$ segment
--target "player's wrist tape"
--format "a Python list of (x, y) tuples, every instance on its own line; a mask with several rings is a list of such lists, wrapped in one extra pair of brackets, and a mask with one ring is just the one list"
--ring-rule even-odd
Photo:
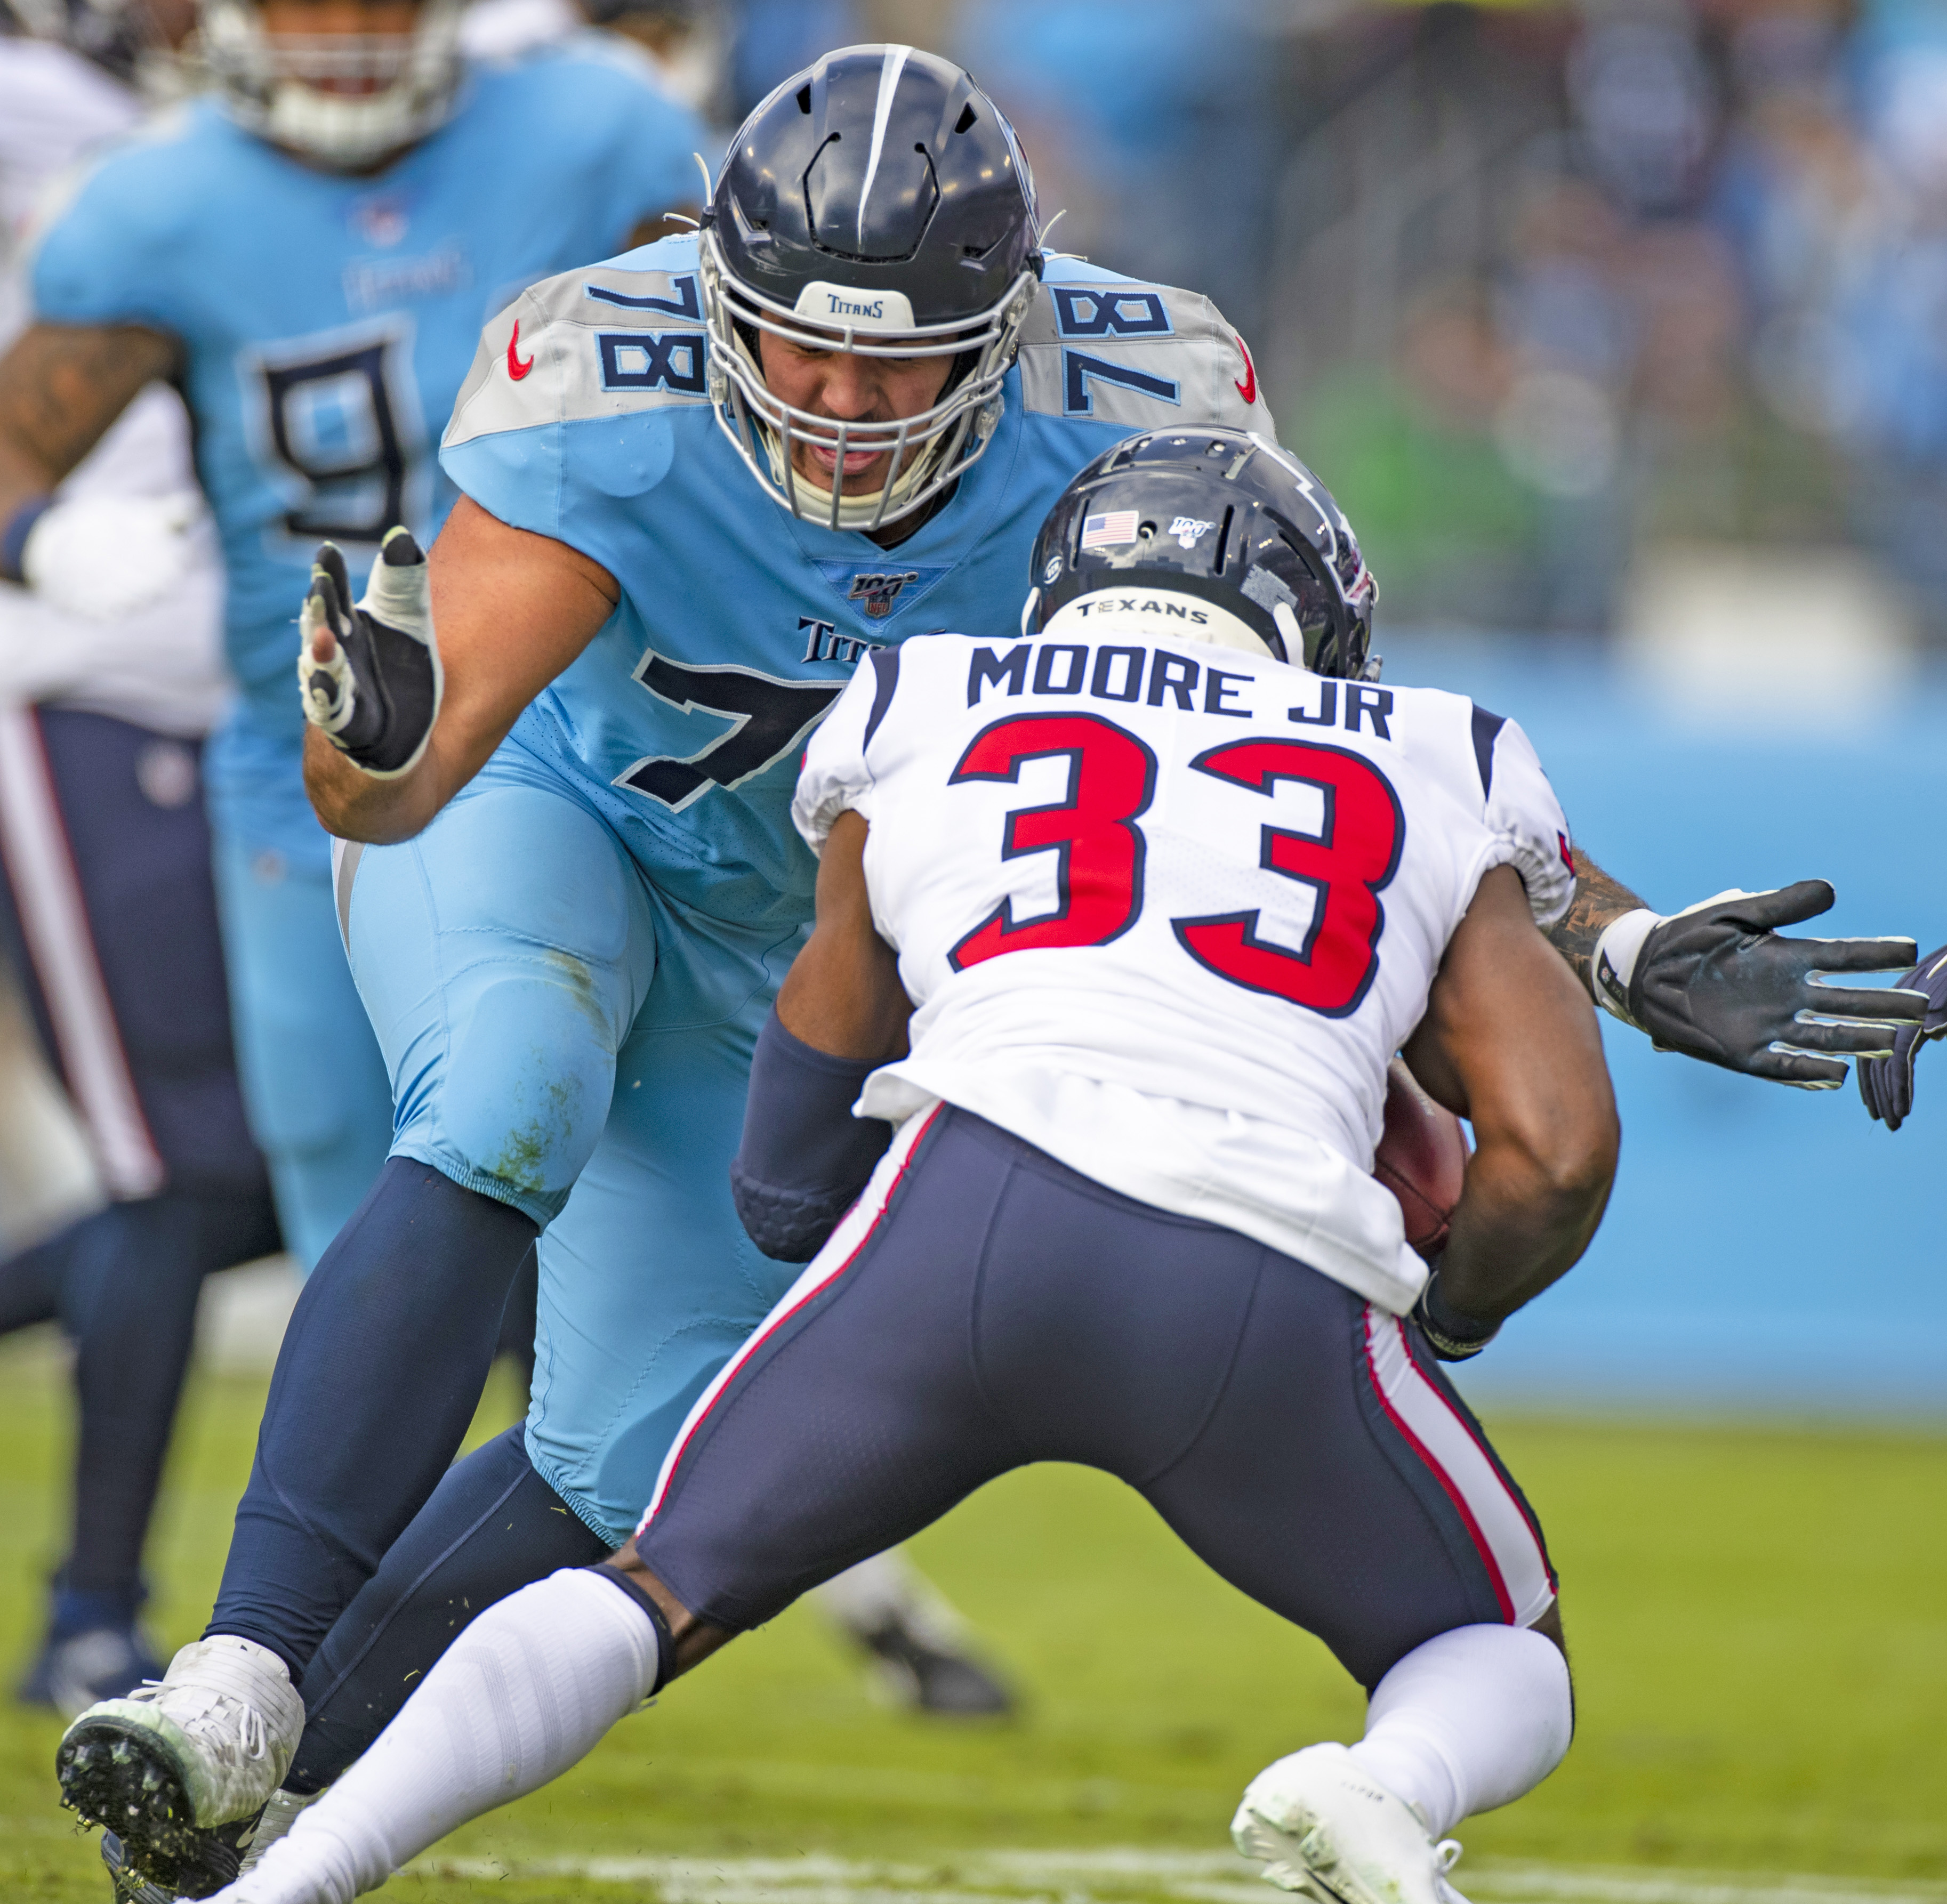
[(1611, 920), (1598, 939), (1590, 960), (1589, 983), (1595, 1005), (1634, 1028), (1642, 1028), (1630, 1008), (1629, 992), (1638, 960), (1651, 933), (1667, 921), (1646, 907), (1639, 907)]
[(1485, 1321), (1447, 1303), (1441, 1290), (1440, 1272), (1437, 1266), (1429, 1275), (1412, 1315), (1438, 1359), (1450, 1362), (1463, 1361), (1478, 1354), (1499, 1333), (1500, 1321)]
[(17, 584), (24, 581), (23, 563), (26, 546), (32, 531), (52, 504), (52, 496), (44, 494), (31, 497), (17, 506), (0, 530), (0, 578)]
[(805, 1261), (814, 1255), (863, 1188), (891, 1140), (892, 1125), (881, 1120), (854, 1117), (851, 1108), (878, 1061), (853, 1060), (818, 1051), (787, 1031), (773, 1007), (760, 1034), (754, 1053), (741, 1143), (729, 1174), (739, 1219), (759, 1249), (776, 1260)]

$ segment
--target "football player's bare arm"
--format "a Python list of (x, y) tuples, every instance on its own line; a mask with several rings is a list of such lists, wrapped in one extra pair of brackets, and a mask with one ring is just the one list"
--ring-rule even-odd
[(1431, 991), (1427, 1013), (1404, 1052), (1415, 1076), (1435, 1098), (1473, 1123), (1476, 1146), (1438, 1269), (1443, 1293), (1450, 1305), (1483, 1322), (1497, 1322), (1543, 1290), (1576, 1263), (1592, 1238), (1608, 1197), (1620, 1135), (1592, 1003), (1534, 925), (1520, 876), (1505, 866), (1487, 874), (1450, 945)]
[(528, 703), (582, 652), (611, 615), (621, 592), (612, 576), (591, 558), (555, 539), (509, 527), (463, 495), (429, 554), (432, 616), (445, 680), (436, 718), (423, 750), (408, 770), (383, 779), (364, 771), (314, 727), (306, 734), (305, 785), (324, 827), (340, 838), (388, 844), (413, 836), (480, 770)]
[(0, 524), (8, 521), (21, 505), (48, 493), (79, 464), (141, 391), (152, 380), (172, 376), (180, 360), (180, 348), (172, 338), (141, 326), (73, 326), (37, 323), (27, 329), (0, 359)]
[(1569, 910), (1547, 932), (1548, 939), (1563, 957), (1586, 989), (1589, 984), (1591, 960), (1604, 929), (1615, 920), (1645, 905), (1639, 896), (1605, 873), (1578, 844), (1576, 851), (1576, 887)]
[(908, 1024), (914, 1009), (899, 979), (896, 955), (874, 928), (862, 861), (869, 826), (856, 811), (841, 813), (831, 830), (821, 858), (816, 896), (816, 916), (813, 932), (788, 971), (776, 1004), (785, 1028), (806, 1044), (832, 1056), (872, 1062), (889, 1062), (906, 1054)]

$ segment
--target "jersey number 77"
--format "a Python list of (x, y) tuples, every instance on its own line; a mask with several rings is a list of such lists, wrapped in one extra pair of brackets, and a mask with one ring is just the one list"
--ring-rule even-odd
[[(1266, 870), (1311, 887), (1317, 898), (1302, 944), (1290, 948), (1260, 937), (1258, 909), (1169, 920), (1177, 941), (1191, 958), (1225, 981), (1334, 1017), (1355, 1012), (1373, 984), (1385, 917), (1379, 895), (1397, 873), (1406, 830), (1399, 799), (1385, 775), (1361, 754), (1320, 743), (1268, 737), (1240, 739), (1199, 753), (1189, 765), (1255, 796), (1270, 797), (1283, 780), (1309, 783), (1323, 793), (1324, 822), (1317, 836), (1261, 823), (1259, 864)], [(1154, 798), (1158, 762), (1143, 740), (1100, 716), (1079, 713), (1015, 716), (989, 725), (967, 747), (950, 780), (1017, 782), (1023, 762), (1065, 756), (1070, 762), (1067, 796), (1061, 802), (1011, 811), (1003, 836), (1002, 858), (1055, 852), (1060, 905), (1056, 912), (1017, 924), (1010, 898), (957, 943), (949, 957), (956, 972), (1012, 950), (1105, 945), (1131, 928), (1142, 913), (1147, 842), (1138, 821)]]

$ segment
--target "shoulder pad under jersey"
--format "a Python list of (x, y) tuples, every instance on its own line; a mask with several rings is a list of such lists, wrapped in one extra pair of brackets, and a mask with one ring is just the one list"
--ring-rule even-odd
[(1023, 404), (1027, 412), (1118, 425), (1131, 431), (1196, 422), (1255, 431), (1275, 440), (1275, 427), (1247, 347), (1207, 297), (1180, 289), (1126, 279), (1071, 258), (1053, 255), (1023, 326), (1020, 358)]
[(707, 405), (706, 350), (692, 239), (665, 240), (618, 259), (559, 275), (532, 286), (487, 324), (442, 443), (449, 450), (486, 435), (549, 424), (599, 419), (661, 408)]

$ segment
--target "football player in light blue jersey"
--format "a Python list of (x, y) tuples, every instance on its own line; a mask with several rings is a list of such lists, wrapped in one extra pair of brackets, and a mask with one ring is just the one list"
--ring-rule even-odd
[(0, 367), (11, 399), (0, 413), (0, 564), (56, 600), (110, 577), (131, 604), (174, 570), (181, 540), (141, 522), (45, 501), (54, 483), (150, 378), (178, 381), (196, 416), (197, 467), (226, 558), (228, 656), (242, 695), (206, 761), (242, 1065), (255, 1133), (270, 1158), (286, 1238), (308, 1266), (359, 1204), (383, 1163), (391, 1120), (388, 1083), (348, 976), (329, 894), (329, 842), (305, 800), (299, 765), (302, 725), (288, 689), (292, 612), (319, 538), (331, 536), (361, 568), (395, 521), (431, 536), (453, 501), (435, 448), (482, 323), (538, 277), (607, 253), (696, 194), (697, 121), (656, 88), (646, 62), (592, 34), (518, 62), (464, 68), (454, 51), (458, 0), (207, 0), (202, 39), (222, 88), (168, 114), (96, 164), (40, 236), (32, 274), (37, 323)]
[[(1011, 599), (1046, 507), (1090, 456), (1144, 422), (1271, 424), (1246, 351), (1206, 300), (1041, 254), (1031, 182), (1011, 129), (962, 71), (908, 48), (834, 54), (758, 109), (715, 187), (707, 230), (549, 280), (491, 320), (448, 431), (446, 473), (466, 493), (437, 544), (438, 666), (415, 539), (389, 538), (355, 622), (336, 556), (307, 606), (304, 685), (314, 736), (315, 799), (346, 848), (338, 889), (353, 969), (393, 1074), (398, 1134), (378, 1190), (314, 1276), (285, 1349), (209, 1637), (178, 1657), (156, 1698), (95, 1708), (63, 1744), (63, 1788), (86, 1814), (128, 1820), (130, 1856), (156, 1878), (179, 1882), (221, 1868), (209, 1831), (247, 1819), (285, 1778), (301, 1798), (357, 1754), (450, 1634), (454, 1603), (479, 1608), (562, 1560), (596, 1561), (626, 1532), (686, 1409), (791, 1277), (743, 1235), (727, 1188), (757, 1033), (809, 921), (814, 869), (788, 817), (802, 740), (862, 661), (915, 630), (986, 624)], [(392, 1484), (407, 1454), (395, 1413), (399, 1390), (478, 1392), (493, 1310), (538, 1230), (543, 1294), (534, 1405), (525, 1430), (456, 1466), (375, 1576), (330, 1517)], [(332, 1291), (377, 1286), (452, 1293), (470, 1275), (482, 1318), (470, 1337), (450, 1314), (382, 1334)], [(327, 1416), (337, 1454), (289, 1456)], [(362, 1408), (345, 1395), (348, 1369), (370, 1389)]]

